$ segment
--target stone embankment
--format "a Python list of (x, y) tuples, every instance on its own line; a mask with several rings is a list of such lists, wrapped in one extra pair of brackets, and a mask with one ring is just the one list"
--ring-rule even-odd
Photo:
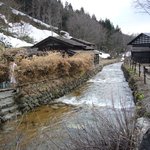
[(20, 91), (19, 92), (16, 96), (16, 101), (19, 107), (21, 112), (23, 112), (23, 113), (31, 110), (35, 108), (33, 107), (38, 107), (38, 106), (46, 104), (50, 104), (54, 102), (54, 99), (56, 99), (68, 93), (74, 89), (78, 87), (85, 82), (91, 77), (97, 74), (102, 68), (102, 66), (98, 66), (94, 69), (92, 70), (87, 72), (83, 75), (82, 76), (73, 78), (65, 77), (53, 80), (45, 80), (42, 82), (29, 84), (22, 87), (20, 87)]
[(150, 85), (148, 84), (144, 84), (144, 81), (142, 75), (140, 78), (136, 72), (130, 68), (128, 64), (123, 64), (122, 67), (122, 69), (124, 73), (125, 77), (129, 84), (129, 85), (133, 92), (134, 100), (136, 107), (136, 112), (137, 124), (137, 128), (139, 131), (139, 149), (142, 150), (149, 150), (150, 146), (150, 110)]
[(22, 113), (24, 113), (34, 109), (36, 107), (46, 104), (53, 104), (55, 99), (60, 97), (70, 92), (74, 89), (78, 87), (85, 82), (91, 77), (95, 75), (100, 71), (101, 71), (104, 65), (106, 65), (117, 62), (119, 60), (103, 60), (102, 62), (93, 69), (87, 72), (79, 77), (72, 78), (68, 77), (64, 77), (59, 79), (54, 79), (50, 80), (48, 79), (34, 83), (28, 84), (21, 86), (20, 85), (17, 93), (13, 93), (13, 90), (1, 90), (0, 93), (0, 122), (4, 122), (13, 118), (15, 118)]

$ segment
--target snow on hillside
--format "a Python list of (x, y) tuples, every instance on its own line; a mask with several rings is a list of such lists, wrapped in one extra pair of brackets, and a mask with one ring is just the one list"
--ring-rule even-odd
[(3, 41), (6, 45), (11, 46), (16, 48), (20, 47), (31, 46), (33, 45), (30, 43), (25, 42), (16, 38), (10, 37), (12, 36), (7, 36), (2, 33), (0, 33), (0, 41)]
[[(46, 29), (44, 30), (38, 28), (34, 26), (27, 22), (25, 22), (22, 20), (21, 19), (20, 23), (12, 23), (7, 20), (5, 16), (6, 15), (1, 14), (2, 12), (0, 13), (0, 17), (9, 27), (6, 29), (5, 30), (13, 35), (12, 36), (8, 35), (10, 36), (5, 35), (5, 33), (0, 33), (0, 41), (2, 41), (7, 45), (14, 47), (18, 47), (31, 46), (33, 45), (33, 43), (29, 43), (19, 39), (23, 39), (20, 37), (29, 37), (36, 43), (48, 37), (49, 36), (58, 36), (58, 34), (50, 30), (48, 30), (47, 28), (51, 29), (51, 28), (54, 29), (54, 28), (57, 29), (57, 28), (44, 23), (43, 22), (33, 18), (19, 11), (12, 8), (9, 8), (13, 11), (11, 12), (16, 15), (27, 16), (31, 21), (39, 23), (44, 27), (46, 28)], [(4, 4), (0, 2), (0, 6)]]
[(48, 37), (49, 36), (57, 36), (59, 35), (54, 32), (49, 30), (42, 30), (35, 27), (28, 23), (21, 21), (21, 23), (15, 23), (10, 25), (12, 26), (8, 28), (9, 31), (15, 35), (17, 35), (17, 37), (26, 36), (26, 35), (33, 39), (35, 44), (37, 42), (38, 42)]
[(5, 16), (1, 14), (0, 13), (0, 18), (3, 19), (6, 24), (8, 24), (8, 22)]

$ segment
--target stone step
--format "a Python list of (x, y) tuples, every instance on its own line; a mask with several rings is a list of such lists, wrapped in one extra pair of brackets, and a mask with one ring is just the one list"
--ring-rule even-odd
[(16, 104), (10, 107), (5, 108), (1, 110), (1, 115), (3, 116), (9, 113), (13, 113), (13, 112), (17, 111), (18, 107)]
[(2, 117), (3, 122), (14, 119), (17, 119), (17, 116), (21, 115), (21, 112), (17, 111), (16, 112), (10, 113), (9, 113), (6, 115)]
[(0, 92), (0, 100), (3, 99), (7, 98), (8, 97), (13, 96), (13, 90), (9, 90), (11, 91), (6, 91)]
[(5, 99), (0, 101), (0, 109), (2, 109), (10, 107), (14, 105), (14, 101), (12, 97), (9, 97)]

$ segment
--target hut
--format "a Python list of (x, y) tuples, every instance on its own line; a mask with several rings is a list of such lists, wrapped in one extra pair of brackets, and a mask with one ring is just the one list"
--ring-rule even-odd
[[(92, 54), (96, 55), (98, 54), (95, 54), (94, 49), (94, 44), (86, 41), (70, 37), (72, 38), (69, 39), (62, 36), (58, 36), (54, 37), (53, 36), (49, 36), (49, 37), (43, 40), (36, 44), (31, 47), (31, 52), (33, 48), (35, 51), (35, 48), (38, 52), (40, 51), (44, 52), (53, 51), (57, 51), (62, 53), (63, 54), (67, 53), (69, 56), (73, 56), (75, 54), (79, 52), (94, 53)], [(96, 64), (100, 62), (96, 60), (97, 61), (94, 61)]]
[(60, 51), (64, 51), (68, 53), (70, 49), (71, 50), (74, 51), (78, 50), (82, 50), (87, 51), (94, 50), (94, 48), (83, 44), (70, 39), (69, 39), (59, 36), (56, 37), (50, 36), (49, 37), (32, 46), (31, 48), (37, 48), (38, 51), (50, 51), (55, 50)]
[(131, 51), (131, 59), (136, 62), (141, 63), (150, 63), (150, 33), (141, 33), (130, 42), (127, 44), (132, 46)]

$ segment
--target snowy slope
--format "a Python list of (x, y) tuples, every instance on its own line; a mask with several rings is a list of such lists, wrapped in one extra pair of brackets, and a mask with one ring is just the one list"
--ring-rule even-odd
[(15, 35), (18, 35), (15, 37), (21, 37), (22, 35), (26, 36), (26, 35), (30, 37), (34, 40), (34, 43), (38, 42), (49, 36), (58, 36), (55, 32), (48, 30), (42, 30), (37, 28), (30, 24), (23, 21), (19, 22), (21, 23), (14, 23), (10, 25), (12, 26), (8, 28), (9, 31)]
[(19, 39), (11, 37), (12, 36), (7, 36), (2, 33), (0, 33), (0, 42), (2, 40), (5, 44), (15, 48), (22, 47), (32, 46), (32, 44), (30, 43), (28, 43)]
[[(7, 46), (16, 47), (20, 47), (31, 46), (36, 43), (48, 37), (49, 36), (57, 36), (59, 35), (50, 29), (57, 30), (57, 28), (44, 23), (43, 22), (33, 18), (21, 12), (9, 7), (13, 15), (20, 16), (18, 17), (22, 16), (22, 17), (19, 23), (18, 22), (14, 23), (8, 21), (6, 16), (0, 10), (0, 19), (6, 24), (7, 28), (3, 29), (5, 32), (2, 32), (1, 30), (0, 37), (0, 41), (4, 42)], [(42, 25), (42, 29), (36, 27), (29, 23), (30, 22), (32, 22), (40, 24), (41, 27)], [(22, 37), (29, 37), (34, 42), (30, 43), (32, 42), (23, 41), (24, 38)], [(28, 17), (29, 22), (25, 22), (23, 19), (23, 16)], [(7, 6), (0, 2), (0, 7), (2, 7), (3, 5)], [(6, 34), (6, 30), (8, 34), (9, 31), (9, 35)]]

